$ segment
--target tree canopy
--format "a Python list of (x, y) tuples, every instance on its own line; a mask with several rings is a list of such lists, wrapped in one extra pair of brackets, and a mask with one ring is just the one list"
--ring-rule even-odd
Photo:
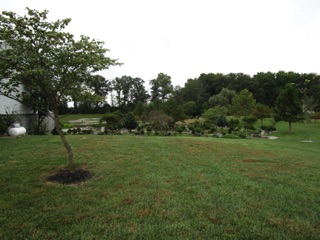
[(232, 107), (231, 105), (232, 111), (232, 113), (236, 116), (250, 116), (255, 106), (256, 102), (256, 101), (252, 93), (246, 89), (244, 89), (235, 96), (232, 101)]
[[(99, 71), (119, 64), (118, 60), (107, 57), (106, 54), (109, 51), (104, 46), (103, 42), (92, 39), (86, 36), (80, 36), (80, 40), (75, 40), (74, 36), (70, 33), (63, 31), (72, 20), (68, 18), (51, 22), (47, 20), (48, 11), (46, 10), (41, 12), (27, 8), (27, 14), (21, 17), (15, 13), (4, 11), (0, 17), (0, 43), (1, 47), (0, 52), (0, 84), (1, 94), (22, 102), (24, 101), (23, 96), (29, 92), (43, 93), (43, 97), (47, 100), (50, 108), (53, 112), (53, 116), (56, 128), (67, 150), (69, 158), (69, 167), (74, 169), (73, 153), (71, 148), (64, 136), (59, 123), (59, 113), (58, 108), (61, 102), (66, 98), (77, 96), (78, 98), (85, 93), (86, 87), (85, 83), (92, 79), (92, 75)], [(25, 91), (20, 91), (22, 85)]]
[(300, 117), (299, 115), (302, 114), (302, 104), (301, 100), (299, 96), (299, 92), (294, 84), (288, 83), (280, 92), (278, 97), (277, 98), (276, 103), (276, 107), (277, 119), (285, 121), (289, 123), (289, 133), (293, 132), (292, 131), (292, 122), (294, 122), (298, 121)]

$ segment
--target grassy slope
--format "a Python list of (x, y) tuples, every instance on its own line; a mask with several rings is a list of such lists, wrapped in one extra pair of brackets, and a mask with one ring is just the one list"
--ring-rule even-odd
[[(226, 139), (181, 137), (99, 136), (67, 136), (75, 150), (78, 163), (95, 172), (94, 179), (87, 183), (76, 186), (68, 186), (43, 182), (43, 177), (65, 163), (65, 153), (57, 136), (29, 136), (17, 139), (9, 138), (0, 138), (1, 149), (0, 162), (0, 239), (153, 239), (248, 238), (255, 239), (317, 239), (320, 234), (320, 164), (319, 159), (320, 125), (311, 125), (313, 143), (303, 143), (299, 141), (306, 135), (305, 125), (294, 124), (295, 134), (289, 136), (283, 131), (277, 133), (279, 140), (249, 139), (242, 140)], [(287, 131), (287, 124), (278, 127)]]

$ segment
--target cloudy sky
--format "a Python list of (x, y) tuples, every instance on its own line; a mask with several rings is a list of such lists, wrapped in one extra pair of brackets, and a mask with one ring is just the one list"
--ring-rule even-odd
[(26, 7), (41, 11), (45, 9), (49, 10), (49, 20), (68, 18), (73, 18), (67, 30), (76, 36), (85, 35), (105, 42), (112, 58), (117, 58), (125, 64), (120, 67), (114, 67), (100, 73), (108, 79), (112, 79), (124, 75), (141, 78), (147, 82), (157, 77), (158, 73), (162, 72), (171, 76), (173, 84), (183, 86), (187, 79), (197, 77), (202, 73), (235, 73), (240, 72), (252, 75), (256, 73), (269, 71), (276, 72), (280, 70), (320, 74), (320, 0), (314, 0), (89, 0), (79, 0), (75, 1), (67, 0), (0, 0), (1, 10), (12, 11), (24, 16)]

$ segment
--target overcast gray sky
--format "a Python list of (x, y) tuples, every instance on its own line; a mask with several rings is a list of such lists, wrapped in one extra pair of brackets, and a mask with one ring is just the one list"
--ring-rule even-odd
[(256, 73), (269, 71), (276, 72), (280, 70), (320, 74), (320, 0), (89, 0), (79, 0), (75, 1), (67, 0), (0, 0), (1, 10), (12, 11), (24, 16), (26, 7), (41, 11), (45, 9), (49, 10), (49, 20), (68, 18), (73, 18), (67, 30), (77, 36), (82, 34), (105, 42), (112, 58), (117, 58), (125, 64), (121, 67), (114, 67), (99, 73), (109, 79), (126, 75), (143, 78), (146, 82), (157, 77), (158, 73), (162, 72), (171, 76), (173, 84), (183, 86), (187, 79), (197, 77), (202, 73), (235, 73), (240, 72), (252, 75)]

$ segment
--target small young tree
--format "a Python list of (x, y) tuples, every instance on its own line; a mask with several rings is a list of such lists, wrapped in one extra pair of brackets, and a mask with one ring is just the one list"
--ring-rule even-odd
[(292, 133), (292, 122), (295, 122), (299, 120), (299, 115), (302, 114), (302, 104), (301, 100), (299, 96), (299, 93), (295, 85), (291, 83), (289, 83), (285, 85), (285, 86), (280, 92), (276, 100), (276, 108), (275, 108), (277, 116), (276, 116), (278, 120), (282, 120), (288, 122), (289, 124), (289, 133)]
[(244, 124), (245, 129), (254, 129), (254, 126), (257, 121), (257, 119), (252, 117), (244, 117), (242, 120)]
[(92, 74), (111, 66), (120, 64), (116, 61), (106, 56), (107, 49), (103, 47), (104, 43), (99, 41), (93, 40), (85, 36), (81, 36), (79, 40), (75, 40), (72, 34), (63, 31), (66, 26), (71, 22), (71, 19), (58, 20), (54, 22), (48, 22), (47, 17), (48, 11), (39, 12), (27, 8), (27, 15), (23, 16), (19, 16), (12, 12), (3, 11), (0, 17), (0, 93), (8, 97), (23, 103), (23, 96), (25, 95), (20, 86), (22, 86), (27, 90), (34, 92), (43, 93), (49, 105), (53, 112), (52, 116), (55, 122), (55, 126), (67, 151), (69, 160), (69, 167), (71, 171), (75, 171), (75, 166), (73, 152), (71, 147), (63, 133), (59, 121), (59, 106), (63, 100), (69, 97), (81, 96), (84, 91), (83, 87)]
[(135, 106), (133, 111), (136, 116), (140, 119), (141, 119), (142, 115), (143, 115), (145, 110), (145, 106), (142, 104), (144, 103), (138, 102)]
[(130, 133), (131, 131), (131, 130), (136, 128), (138, 125), (135, 119), (133, 114), (130, 111), (129, 113), (125, 115), (123, 119), (123, 123), (122, 126), (127, 129), (128, 129)]
[(223, 135), (223, 128), (227, 126), (228, 122), (224, 114), (221, 114), (218, 118), (216, 124), (217, 126), (221, 128), (221, 132)]
[(266, 105), (264, 105), (259, 103), (257, 104), (256, 104), (253, 110), (252, 115), (254, 118), (259, 119), (260, 119), (261, 123), (261, 127), (263, 124), (263, 119), (266, 118), (270, 117), (271, 115), (271, 109)]

